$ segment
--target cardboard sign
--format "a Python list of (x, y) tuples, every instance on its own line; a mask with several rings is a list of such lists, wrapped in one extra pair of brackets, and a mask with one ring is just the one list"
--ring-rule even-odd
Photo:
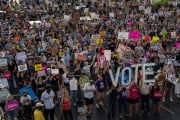
[(18, 65), (18, 71), (20, 72), (28, 70), (27, 69), (27, 64), (23, 64), (25, 65)]
[(75, 56), (76, 60), (82, 61), (86, 61), (86, 57), (81, 53), (75, 53)]
[(123, 51), (121, 55), (121, 58), (124, 59), (129, 59), (127, 60), (131, 59), (132, 53), (128, 51)]
[(35, 66), (34, 64), (35, 71), (41, 71), (42, 69), (42, 64), (36, 64)]
[(32, 99), (33, 100), (37, 99), (37, 97), (33, 90), (30, 86), (26, 86), (20, 89), (19, 90), (20, 95), (23, 96), (23, 92), (25, 89), (28, 93), (28, 95), (30, 95)]
[(111, 50), (104, 50), (104, 56), (105, 56), (107, 61), (110, 61), (111, 59)]
[(59, 69), (51, 69), (51, 74), (56, 75), (60, 74), (59, 73)]
[(97, 64), (100, 65), (104, 65), (106, 62), (106, 57), (104, 56), (99, 56), (97, 59)]
[(7, 59), (0, 59), (0, 67), (7, 66)]
[(118, 32), (118, 39), (122, 39), (121, 40), (123, 39), (127, 40), (129, 37), (129, 32)]
[(38, 77), (46, 76), (46, 74), (45, 70), (41, 71), (38, 71)]
[(145, 6), (139, 6), (138, 10), (139, 9), (140, 10), (144, 10), (145, 8)]
[(9, 86), (7, 79), (8, 78), (1, 78), (0, 80), (0, 84), (4, 85), (3, 86), (8, 88)]
[(20, 53), (16, 53), (16, 60), (24, 60), (22, 61), (26, 60), (27, 56), (25, 52), (18, 52)]
[(132, 31), (134, 32), (129, 32), (129, 38), (132, 39), (140, 39), (140, 32), (136, 31)]
[(151, 14), (151, 7), (149, 8), (144, 9), (144, 14), (147, 14), (145, 15), (149, 14), (148, 15)]
[(180, 42), (176, 42), (175, 45), (176, 48), (180, 48)]

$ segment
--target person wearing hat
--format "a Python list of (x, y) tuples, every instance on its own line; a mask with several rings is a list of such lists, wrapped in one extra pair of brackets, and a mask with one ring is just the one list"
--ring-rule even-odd
[(45, 105), (40, 102), (37, 102), (35, 107), (36, 107), (33, 115), (34, 119), (35, 120), (45, 120), (45, 118), (42, 111), (42, 107)]

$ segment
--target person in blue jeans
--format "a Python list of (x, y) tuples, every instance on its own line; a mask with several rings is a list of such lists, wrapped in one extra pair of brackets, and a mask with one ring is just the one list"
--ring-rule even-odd
[(118, 117), (122, 118), (123, 117), (122, 114), (123, 113), (122, 110), (123, 107), (124, 114), (127, 115), (127, 94), (126, 87), (122, 86), (119, 86), (118, 91), (118, 98), (119, 110), (120, 116)]

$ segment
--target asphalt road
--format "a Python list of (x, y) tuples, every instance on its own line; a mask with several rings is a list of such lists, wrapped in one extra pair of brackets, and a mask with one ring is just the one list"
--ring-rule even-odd
[[(175, 95), (174, 97), (174, 102), (170, 102), (168, 98), (166, 101), (167, 102), (161, 103), (160, 107), (161, 109), (162, 116), (157, 116), (152, 113), (149, 115), (145, 114), (141, 117), (137, 118), (138, 117), (126, 118), (124, 117), (118, 120), (180, 120), (180, 98), (177, 98)], [(105, 105), (106, 106), (99, 108), (101, 109), (96, 109), (94, 104), (94, 116), (91, 117), (90, 120), (107, 120), (107, 106)], [(56, 120), (63, 120), (62, 114), (61, 113), (58, 107), (57, 107), (55, 116), (56, 118)], [(116, 119), (118, 115), (118, 111), (117, 109), (119, 108), (115, 108), (116, 114)], [(151, 104), (151, 111), (153, 111), (153, 108)], [(75, 116), (74, 114), (74, 118), (76, 118)]]

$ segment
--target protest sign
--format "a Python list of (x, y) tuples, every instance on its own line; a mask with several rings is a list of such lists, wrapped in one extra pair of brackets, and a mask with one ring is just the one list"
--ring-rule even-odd
[(16, 53), (16, 60), (24, 60), (22, 61), (26, 60), (27, 56), (25, 52), (18, 52), (20, 53)]
[(174, 31), (175, 32), (171, 32), (171, 38), (176, 38), (176, 32)]
[(118, 32), (118, 39), (124, 40), (123, 39), (127, 40), (129, 37), (129, 32)]
[(78, 82), (74, 77), (71, 81), (70, 79), (70, 90), (78, 90)]
[(41, 71), (38, 71), (38, 77), (46, 76), (46, 74), (45, 70)]
[(30, 95), (32, 99), (33, 100), (37, 99), (37, 97), (33, 90), (30, 86), (26, 86), (20, 89), (19, 90), (20, 95), (23, 96), (24, 89), (25, 90), (29, 93), (27, 94)]
[(64, 21), (68, 21), (72, 18), (71, 17), (70, 15), (64, 15)]
[(156, 42), (159, 41), (160, 38), (157, 36), (153, 36), (152, 41), (152, 42)]
[(100, 39), (100, 35), (99, 34), (95, 34), (91, 36), (91, 42), (90, 40), (91, 45), (96, 45), (96, 40)]
[(13, 74), (9, 71), (6, 71), (2, 74), (2, 78), (8, 78)]
[(7, 79), (8, 78), (0, 78), (0, 84), (4, 85), (3, 86), (8, 88), (9, 86)]
[(138, 10), (139, 9), (140, 10), (144, 10), (145, 8), (145, 6), (139, 6)]
[(51, 69), (51, 74), (55, 75), (59, 74), (59, 69)]
[(35, 71), (41, 71), (42, 69), (42, 64), (36, 64), (35, 66), (34, 64)]
[(110, 12), (109, 15), (110, 18), (114, 18), (115, 16), (116, 15), (112, 12)]
[(116, 50), (117, 52), (126, 51), (131, 51), (131, 48), (123, 45), (121, 44), (119, 44), (118, 48)]
[(139, 31), (131, 31), (133, 32), (129, 32), (129, 38), (132, 39), (140, 39), (140, 35), (141, 35)]
[[(137, 83), (138, 79), (138, 68), (141, 67), (142, 67), (143, 73), (142, 72), (143, 76), (143, 83), (154, 83), (155, 81), (155, 79), (150, 79), (148, 80), (146, 76), (148, 75), (152, 75), (155, 73), (152, 71), (147, 71), (146, 68), (148, 67), (152, 67), (156, 64), (154, 63), (147, 63), (145, 64), (135, 64), (130, 66), (132, 67), (126, 67), (122, 69), (121, 73), (120, 73), (120, 69), (122, 68), (118, 67), (115, 77), (114, 77), (113, 73), (111, 69), (109, 69), (109, 74), (112, 82), (114, 86), (117, 86), (118, 84), (129, 85), (132, 81), (131, 77), (132, 75), (132, 69), (130, 68), (135, 68), (135, 73), (134, 77), (135, 81), (133, 81)], [(124, 82), (124, 76), (126, 71), (128, 71), (129, 79), (127, 83)], [(123, 75), (122, 76), (122, 83), (118, 83), (118, 80), (119, 74)]]
[(151, 7), (144, 9), (144, 14), (147, 14), (145, 15), (150, 14), (151, 14)]
[(86, 61), (86, 58), (83, 53), (75, 53), (75, 59), (76, 59), (80, 61)]
[(127, 51), (123, 51), (121, 55), (121, 59), (131, 59), (132, 53), (133, 52)]
[(97, 39), (96, 42), (97, 45), (99, 45), (103, 44), (103, 39)]
[(27, 64), (23, 64), (25, 65), (18, 65), (18, 71), (20, 72), (28, 70), (27, 69)]
[(175, 42), (175, 46), (176, 48), (180, 48), (180, 42)]
[(7, 59), (0, 59), (0, 67), (7, 66)]
[(106, 62), (106, 57), (104, 56), (99, 56), (97, 59), (97, 64), (100, 65), (104, 65)]
[(107, 61), (110, 61), (111, 59), (111, 50), (104, 50), (104, 56), (105, 56)]

